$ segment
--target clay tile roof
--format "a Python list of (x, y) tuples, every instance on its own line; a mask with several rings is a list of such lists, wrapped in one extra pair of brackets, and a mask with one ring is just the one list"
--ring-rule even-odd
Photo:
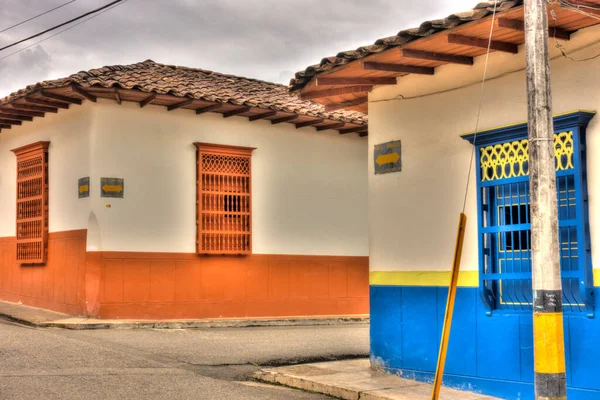
[(296, 73), (294, 78), (290, 81), (289, 90), (294, 91), (303, 88), (314, 76), (334, 68), (365, 57), (425, 37), (444, 30), (450, 29), (462, 24), (484, 18), (492, 13), (495, 2), (497, 12), (504, 11), (522, 4), (523, 0), (499, 0), (497, 1), (487, 1), (481, 2), (472, 10), (453, 14), (443, 19), (432, 20), (423, 22), (419, 27), (403, 30), (394, 36), (378, 39), (373, 45), (363, 46), (353, 50), (341, 52), (335, 56), (322, 59), (320, 63), (308, 67), (304, 70)]
[(219, 73), (201, 69), (161, 64), (150, 60), (129, 65), (115, 65), (79, 72), (66, 78), (44, 81), (29, 86), (0, 99), (0, 106), (24, 97), (40, 89), (48, 89), (64, 87), (73, 84), (77, 84), (83, 87), (95, 87), (129, 89), (216, 102), (274, 110), (362, 125), (366, 125), (368, 121), (367, 115), (354, 111), (341, 110), (326, 112), (323, 105), (307, 100), (302, 100), (288, 92), (287, 86), (269, 82)]

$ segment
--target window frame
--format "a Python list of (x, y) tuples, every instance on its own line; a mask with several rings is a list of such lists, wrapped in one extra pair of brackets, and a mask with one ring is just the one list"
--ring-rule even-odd
[[(196, 152), (196, 226), (196, 253), (200, 255), (248, 255), (252, 254), (252, 174), (252, 153), (257, 148), (199, 142), (195, 142)], [(247, 178), (246, 192), (232, 192), (228, 194), (223, 192), (216, 192), (217, 196), (222, 196), (222, 202), (223, 210), (219, 212), (222, 216), (220, 223), (224, 222), (226, 218), (239, 217), (241, 221), (239, 224), (246, 227), (246, 233), (228, 234), (226, 229), (222, 229), (207, 231), (203, 230), (204, 214), (215, 210), (208, 211), (203, 209), (203, 178), (202, 158), (204, 154), (227, 157), (248, 159), (248, 174), (229, 174), (216, 172), (212, 175), (240, 177), (242, 180)], [(203, 234), (207, 234), (212, 235), (248, 236), (247, 246), (242, 243), (234, 245), (237, 249), (225, 248), (214, 249), (203, 249)], [(241, 199), (235, 204), (235, 197), (242, 196), (238, 193), (248, 196), (247, 211), (242, 211)], [(245, 215), (248, 219), (247, 224), (242, 223)], [(227, 225), (233, 224), (230, 219)]]
[[(589, 122), (594, 116), (596, 112), (579, 110), (553, 117), (555, 135), (567, 131), (573, 131), (573, 168), (569, 170), (574, 178), (575, 194), (576, 229), (578, 242), (577, 251), (578, 268), (570, 279), (578, 278), (579, 293), (583, 302), (580, 309), (569, 311), (578, 312), (585, 312), (589, 318), (594, 317), (593, 274), (589, 222), (587, 176), (586, 135), (586, 129)], [(498, 308), (495, 302), (497, 287), (490, 283), (498, 284), (500, 277), (490, 278), (494, 273), (486, 273), (486, 257), (494, 257), (494, 247), (490, 244), (486, 247), (485, 238), (490, 232), (486, 232), (485, 215), (490, 213), (491, 204), (484, 204), (483, 188), (488, 187), (488, 191), (495, 186), (513, 183), (529, 182), (529, 172), (524, 176), (482, 181), (481, 148), (526, 139), (528, 135), (527, 122), (499, 128), (461, 136), (475, 146), (477, 196), (479, 271), (479, 291), (488, 315), (496, 313), (512, 313), (522, 311), (531, 312), (531, 308), (524, 310)], [(557, 171), (557, 177), (564, 176), (563, 171)], [(557, 196), (559, 193), (559, 186), (557, 181)]]
[[(18, 264), (23, 265), (45, 265), (48, 257), (49, 207), (49, 166), (48, 150), (50, 143), (49, 141), (39, 141), (11, 150), (16, 155), (16, 197), (16, 204), (15, 215), (16, 227), (15, 236), (16, 242), (15, 257)], [(24, 196), (19, 199), (19, 184), (33, 179), (41, 179), (41, 194), (34, 196)], [(40, 173), (25, 177), (19, 178), (20, 170), (19, 164), (40, 157), (42, 158), (42, 167)], [(20, 218), (19, 205), (28, 201), (36, 200), (40, 200), (39, 207), (34, 207), (39, 209), (39, 216), (24, 218)], [(38, 222), (42, 224), (39, 230), (39, 236), (31, 237), (21, 237), (21, 224), (33, 223)], [(20, 245), (30, 244), (40, 242), (40, 250), (35, 252), (40, 255), (37, 257), (27, 257), (28, 250), (19, 250)]]

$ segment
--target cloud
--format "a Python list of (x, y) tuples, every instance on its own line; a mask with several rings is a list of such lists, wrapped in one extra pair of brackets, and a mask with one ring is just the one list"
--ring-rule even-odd
[[(399, 30), (415, 26), (427, 19), (443, 17), (452, 12), (462, 11), (475, 5), (475, 0), (422, 0), (418, 2), (393, 0), (129, 0), (127, 2), (23, 53), (0, 61), (0, 97), (31, 83), (45, 79), (66, 76), (79, 71), (107, 65), (131, 63), (151, 59), (160, 62), (201, 68), (261, 79), (287, 83), (292, 73), (339, 52), (372, 43), (378, 38), (396, 34)], [(10, 43), (107, 3), (110, 0), (88, 0), (75, 3), (0, 35), (0, 45)], [(60, 4), (65, 0), (0, 0), (0, 30)]]

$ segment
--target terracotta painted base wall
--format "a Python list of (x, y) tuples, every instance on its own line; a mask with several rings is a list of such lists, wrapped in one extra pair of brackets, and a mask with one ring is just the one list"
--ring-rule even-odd
[(103, 318), (176, 319), (302, 316), (369, 314), (368, 257), (253, 255), (245, 257), (200, 257), (194, 254), (156, 253), (89, 252), (88, 257), (88, 274), (90, 281), (85, 284), (92, 288), (94, 279), (98, 279), (96, 305), (88, 295), (89, 311)]
[(84, 285), (86, 266), (86, 230), (76, 230), (49, 234), (48, 259), (46, 265), (34, 266), (21, 266), (16, 263), (16, 245), (14, 237), (0, 238), (0, 300), (15, 302), (21, 302), (26, 305), (72, 314), (80, 315), (84, 313), (85, 295)]

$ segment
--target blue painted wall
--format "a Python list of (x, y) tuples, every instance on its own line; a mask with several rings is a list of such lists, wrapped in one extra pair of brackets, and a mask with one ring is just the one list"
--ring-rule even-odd
[[(445, 386), (482, 393), (506, 399), (533, 399), (533, 345), (531, 313), (498, 313), (488, 316), (476, 288), (458, 287), (444, 379)], [(448, 288), (442, 287), (371, 286), (370, 296), (371, 306), (371, 361), (391, 372), (412, 379), (432, 381), (436, 365)], [(595, 342), (600, 341), (600, 319), (588, 319), (585, 314), (565, 313), (564, 322), (568, 394), (569, 400), (600, 400), (600, 346)], [(600, 288), (595, 288), (594, 298), (600, 296)]]

